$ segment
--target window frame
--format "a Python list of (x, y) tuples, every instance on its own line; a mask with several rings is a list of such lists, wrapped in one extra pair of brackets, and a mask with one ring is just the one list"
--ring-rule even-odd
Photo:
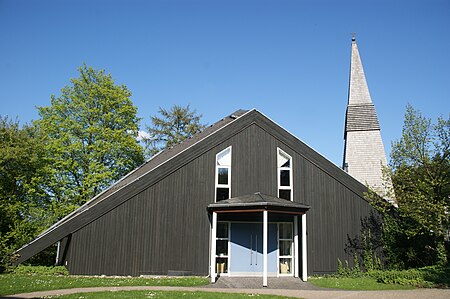
[[(214, 201), (217, 202), (217, 198), (218, 188), (227, 188), (228, 190), (228, 198), (231, 198), (231, 184), (232, 152), (232, 146), (229, 146), (218, 153), (216, 154), (215, 163), (215, 188)], [(219, 168), (226, 168), (228, 171), (228, 175), (227, 184), (219, 184)], [(229, 150), (230, 160), (229, 165), (218, 165), (218, 159), (220, 155)]]
[[(231, 242), (230, 243), (231, 235), (231, 222), (227, 221), (218, 221), (217, 224), (225, 224), (227, 227), (227, 236), (221, 237), (216, 236), (216, 247), (218, 249), (217, 243), (222, 241), (226, 243), (227, 253), (228, 254), (224, 255), (217, 254), (217, 249), (216, 250), (215, 263), (216, 270), (218, 275), (221, 276), (219, 275), (229, 276), (229, 264), (230, 258)], [(219, 273), (218, 268), (219, 261), (225, 263), (224, 270), (224, 271)]]
[[(284, 151), (281, 148), (277, 147), (277, 195), (280, 199), (280, 190), (286, 190), (290, 191), (290, 201), (293, 201), (294, 198), (293, 193), (293, 160), (292, 156), (288, 154)], [(281, 172), (286, 170), (290, 171), (289, 172), (289, 186), (282, 186), (281, 183)], [(280, 166), (279, 167), (280, 163), (281, 156), (285, 156), (284, 157), (289, 159), (290, 161), (290, 166), (288, 167), (284, 167)]]
[[(294, 242), (294, 232), (293, 223), (291, 222), (281, 222), (277, 223), (277, 237), (278, 243), (277, 256), (278, 272), (277, 277), (284, 276), (294, 276), (294, 266), (296, 262), (295, 259), (295, 254), (294, 249), (295, 251)], [(291, 238), (281, 238), (280, 229), (282, 225), (289, 225), (291, 234)], [(290, 244), (290, 255), (282, 255), (281, 252), (281, 248), (280, 243), (282, 242), (289, 242)], [(285, 273), (282, 273), (281, 268), (281, 261), (284, 260), (289, 260), (289, 272)]]

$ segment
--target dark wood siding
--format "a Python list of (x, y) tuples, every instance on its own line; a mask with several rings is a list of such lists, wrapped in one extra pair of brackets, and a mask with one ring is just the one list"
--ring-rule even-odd
[[(236, 154), (233, 182), (235, 186), (233, 196), (239, 196), (258, 191), (277, 197), (277, 146), (293, 157), (293, 179), (294, 201), (307, 204), (311, 206), (307, 216), (308, 256), (308, 269), (310, 274), (315, 273), (335, 272), (337, 268), (337, 259), (352, 261), (353, 258), (344, 252), (349, 237), (353, 238), (360, 233), (361, 225), (361, 220), (370, 215), (373, 210), (367, 202), (361, 197), (361, 193), (356, 193), (340, 182), (303, 153), (294, 140), (290, 142), (282, 142), (275, 132), (263, 129), (260, 125), (254, 125), (241, 134), (245, 141), (245, 147), (238, 149), (249, 153), (250, 157), (243, 153)], [(245, 161), (247, 158), (251, 161), (249, 166)]]
[[(329, 272), (333, 272), (337, 270), (337, 259), (352, 261), (352, 257), (348, 256), (344, 251), (349, 236), (352, 238), (360, 233), (361, 224), (361, 220), (370, 215), (371, 208), (368, 203), (324, 172), (313, 166), (307, 161), (303, 161), (302, 165), (294, 166), (296, 171), (301, 174), (295, 177), (296, 186), (294, 191), (296, 196), (295, 200), (303, 202), (311, 206), (311, 208), (307, 214), (307, 223), (309, 272), (320, 273)], [(300, 169), (303, 165), (304, 169)]]
[(68, 266), (71, 273), (78, 274), (103, 274), (107, 275), (116, 274), (129, 275), (152, 274), (166, 274), (168, 270), (187, 270), (198, 275), (204, 275), (208, 273), (209, 238), (209, 222), (206, 207), (213, 197), (214, 191), (214, 161), (213, 152), (209, 152), (184, 166), (159, 182), (140, 193), (100, 218), (73, 234), (71, 250), (68, 259)]
[(66, 261), (70, 272), (76, 274), (134, 275), (147, 274), (165, 274), (170, 270), (186, 270), (198, 275), (207, 275), (209, 260), (209, 218), (205, 207), (214, 200), (215, 155), (227, 147), (232, 145), (232, 197), (241, 196), (257, 192), (277, 196), (277, 146), (293, 157), (294, 200), (312, 206), (307, 215), (308, 253), (308, 273), (332, 272), (336, 270), (337, 258), (351, 260), (344, 251), (348, 236), (352, 237), (360, 232), (361, 220), (373, 210), (362, 197), (364, 187), (281, 128), (256, 112), (253, 119), (242, 121), (241, 127), (234, 125), (231, 130), (218, 132), (207, 141), (208, 147), (193, 148), (196, 155), (185, 155), (190, 159), (182, 160), (182, 155), (176, 158), (177, 167), (170, 163), (162, 168), (170, 171), (156, 180), (151, 173), (142, 178), (154, 183), (136, 181), (139, 191), (130, 187), (130, 198), (72, 233)]
[[(352, 264), (353, 257), (344, 252), (349, 238), (353, 238), (361, 233), (361, 222), (375, 212), (371, 206), (363, 197), (366, 188), (316, 152), (311, 152), (309, 148), (297, 139), (284, 131), (281, 127), (273, 127), (268, 119), (264, 119), (252, 128), (253, 139), (257, 140), (253, 153), (254, 157), (252, 161), (261, 164), (258, 175), (263, 183), (275, 187), (274, 191), (268, 187), (267, 194), (276, 196), (277, 179), (276, 174), (276, 148), (278, 147), (293, 157), (293, 177), (294, 201), (312, 206), (307, 214), (307, 222), (308, 274), (336, 272), (338, 258), (342, 261), (347, 260)], [(272, 173), (262, 178), (261, 174)]]
[(277, 182), (276, 168), (276, 144), (275, 139), (260, 128), (255, 123), (234, 137), (232, 168), (232, 197), (242, 196), (259, 192), (274, 196), (277, 196)]
[[(276, 175), (270, 175), (269, 167), (263, 163), (258, 163), (258, 157), (248, 149), (253, 148), (256, 127), (252, 125), (216, 145), (209, 151), (184, 165), (161, 180), (73, 234), (67, 264), (71, 273), (76, 274), (134, 275), (147, 274), (165, 274), (170, 270), (186, 270), (198, 275), (207, 275), (209, 271), (209, 220), (206, 206), (214, 201), (215, 158), (217, 153), (229, 146), (233, 147), (232, 170), (232, 195), (236, 196), (261, 191), (268, 193), (276, 192), (276, 186), (267, 182), (267, 176), (276, 181)], [(257, 177), (251, 173), (258, 173)]]

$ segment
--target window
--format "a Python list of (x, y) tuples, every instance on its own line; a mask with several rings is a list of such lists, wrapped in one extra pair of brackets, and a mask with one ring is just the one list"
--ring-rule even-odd
[(279, 259), (279, 274), (283, 275), (284, 274), (288, 275), (292, 275), (293, 271), (292, 270), (293, 262), (292, 264), (293, 258), (293, 238), (292, 223), (278, 223), (278, 235), (279, 255), (278, 253)]
[(292, 157), (285, 153), (285, 152), (278, 148), (277, 166), (278, 172), (278, 197), (288, 200), (293, 200), (292, 195)]
[(230, 198), (231, 194), (231, 148), (230, 146), (216, 155), (216, 177), (215, 181), (216, 183), (216, 202)]
[(217, 225), (216, 248), (216, 273), (220, 274), (228, 272), (228, 268), (229, 236), (229, 230), (230, 222), (218, 222)]

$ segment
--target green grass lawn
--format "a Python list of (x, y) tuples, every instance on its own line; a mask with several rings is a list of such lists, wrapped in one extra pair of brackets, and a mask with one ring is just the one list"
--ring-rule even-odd
[[(78, 276), (56, 275), (30, 274), (0, 274), (0, 296), (38, 291), (86, 287), (113, 286), (194, 286), (208, 285), (209, 281), (207, 278), (199, 277), (176, 277), (147, 278), (139, 277), (94, 277)], [(352, 278), (320, 277), (309, 278), (309, 282), (317, 286), (327, 288), (351, 290), (392, 290), (413, 289), (414, 287), (409, 285), (387, 284), (377, 282), (375, 278), (369, 277)], [(160, 297), (163, 298), (172, 298), (170, 297)], [(217, 298), (215, 297), (206, 297), (209, 298)]]
[(314, 285), (319, 287), (328, 288), (350, 290), (398, 290), (413, 289), (416, 287), (409, 285), (389, 284), (379, 283), (376, 278), (370, 277), (349, 278), (335, 277), (314, 277), (307, 280)]
[(450, 288), (450, 267), (429, 266), (420, 268), (404, 270), (375, 270), (367, 272), (348, 273), (347, 275), (330, 275), (322, 277), (313, 277), (309, 279), (311, 283), (319, 287), (343, 289), (348, 290), (393, 290), (412, 289), (416, 287), (421, 288)]
[(0, 295), (6, 295), (30, 292), (39, 291), (61, 289), (85, 287), (112, 286), (194, 286), (207, 285), (209, 280), (202, 277), (188, 277), (178, 278), (170, 277), (154, 278), (132, 277), (121, 277), (117, 278), (109, 277), (94, 277), (58, 275), (20, 274), (0, 274)]
[(242, 294), (222, 293), (200, 292), (167, 291), (120, 291), (116, 292), (107, 292), (87, 293), (48, 297), (46, 298), (83, 299), (118, 298), (128, 298), (132, 299), (137, 298), (150, 298), (167, 299), (172, 298), (195, 299), (245, 299), (256, 297), (260, 299), (273, 299), (290, 298), (288, 297), (271, 295), (251, 294)]

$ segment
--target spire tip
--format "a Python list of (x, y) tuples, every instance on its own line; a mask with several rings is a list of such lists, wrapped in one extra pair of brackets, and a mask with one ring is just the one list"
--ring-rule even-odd
[(355, 36), (355, 32), (352, 32), (352, 42), (355, 42), (356, 40)]

